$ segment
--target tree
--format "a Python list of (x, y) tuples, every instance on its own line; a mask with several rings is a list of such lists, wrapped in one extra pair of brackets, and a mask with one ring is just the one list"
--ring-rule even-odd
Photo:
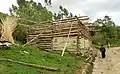
[(51, 11), (49, 11), (44, 7), (43, 7), (41, 3), (36, 4), (38, 3), (36, 3), (32, 0), (29, 2), (30, 1), (21, 0), (17, 0), (17, 4), (20, 6), (17, 7), (13, 5), (12, 6), (11, 10), (10, 8), (10, 13), (11, 11), (14, 16), (16, 13), (17, 17), (21, 17), (19, 18), (32, 21), (39, 22), (45, 21), (52, 20), (52, 16), (53, 16)]
[(118, 25), (117, 30), (118, 39), (120, 39), (120, 25), (119, 27)]
[(64, 13), (65, 17), (68, 17), (69, 12), (68, 11), (65, 7), (64, 9)]
[(60, 4), (59, 9), (62, 11), (64, 11), (62, 6)]
[(19, 28), (18, 26), (17, 30), (15, 30), (14, 34), (13, 32), (14, 39), (23, 43), (25, 39), (26, 34), (25, 27), (21, 26), (20, 24), (23, 23), (21, 24), (26, 24), (30, 25), (35, 23), (35, 24), (40, 22), (52, 20), (53, 15), (51, 11), (48, 11), (46, 7), (43, 7), (41, 3), (39, 3), (41, 2), (37, 3), (32, 0), (28, 1), (24, 0), (17, 0), (18, 7), (13, 5), (12, 4), (12, 8), (9, 8), (9, 10), (12, 16), (15, 16), (20, 18), (20, 20), (18, 20), (19, 24)]
[(70, 12), (70, 18), (74, 17), (73, 16), (72, 12), (71, 14)]
[(74, 15), (67, 10), (67, 9), (60, 5), (59, 7), (60, 11), (58, 13), (54, 13), (54, 18), (55, 20), (59, 19), (63, 19), (64, 17), (67, 18), (72, 18), (73, 16)]
[(101, 29), (101, 34), (104, 38), (104, 42), (105, 40), (107, 44), (108, 42), (111, 43), (114, 41), (115, 41), (119, 38), (118, 37), (117, 27), (110, 17), (106, 15), (104, 18), (105, 19), (97, 19), (94, 23), (95, 28), (97, 26), (96, 30), (97, 29), (99, 29), (97, 28)]
[(105, 16), (103, 20), (102, 33), (105, 34), (106, 33), (109, 39), (110, 38), (112, 40), (118, 39), (117, 38), (117, 28), (115, 24), (111, 19), (109, 16)]
[(44, 1), (47, 5), (51, 5), (51, 3), (52, 5), (51, 0), (44, 0)]
[(44, 8), (41, 3), (38, 3), (38, 9), (44, 9)]
[(21, 6), (25, 5), (26, 1), (24, 0), (17, 0), (17, 3), (20, 7)]

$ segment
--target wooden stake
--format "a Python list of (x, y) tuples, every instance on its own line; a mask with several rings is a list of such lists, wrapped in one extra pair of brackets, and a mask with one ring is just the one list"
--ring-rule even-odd
[(62, 55), (60, 56), (63, 56), (66, 48), (67, 46), (68, 40), (69, 42), (69, 37), (72, 27), (73, 24), (71, 24), (71, 25), (68, 36), (65, 44), (64, 48), (62, 52)]

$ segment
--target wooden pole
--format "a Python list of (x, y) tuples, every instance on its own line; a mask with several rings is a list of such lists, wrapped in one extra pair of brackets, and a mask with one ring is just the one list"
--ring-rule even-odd
[(65, 45), (63, 49), (61, 57), (62, 56), (63, 56), (66, 48), (67, 46), (68, 40), (69, 42), (69, 37), (72, 27), (73, 24), (72, 23), (69, 31), (69, 32)]

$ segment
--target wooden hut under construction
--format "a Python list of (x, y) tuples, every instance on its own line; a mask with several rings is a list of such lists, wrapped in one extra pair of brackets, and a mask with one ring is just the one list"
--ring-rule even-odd
[(28, 33), (28, 39), (27, 37), (29, 45), (37, 45), (40, 49), (47, 50), (54, 50), (59, 51), (57, 50), (61, 51), (63, 50), (72, 51), (79, 51), (83, 48), (87, 48), (86, 49), (90, 47), (90, 42), (88, 38), (89, 36), (89, 28), (85, 25), (88, 25), (88, 20), (89, 20), (88, 16), (83, 16), (79, 17), (75, 17), (70, 19), (66, 19), (48, 22), (41, 23), (36, 25), (33, 25), (29, 26)]

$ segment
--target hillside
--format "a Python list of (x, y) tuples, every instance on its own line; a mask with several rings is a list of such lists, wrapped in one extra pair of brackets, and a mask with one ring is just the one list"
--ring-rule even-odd
[(15, 47), (12, 47), (6, 50), (0, 50), (0, 58), (4, 58), (11, 59), (15, 61), (18, 61), (28, 63), (40, 65), (50, 67), (56, 68), (60, 68), (62, 70), (58, 71), (49, 71), (35, 68), (22, 65), (10, 62), (0, 61), (1, 62), (0, 65), (0, 74), (49, 74), (47, 73), (52, 74), (75, 74), (75, 72), (77, 68), (81, 68), (80, 66), (84, 65), (83, 64), (84, 59), (85, 61), (85, 57), (76, 57), (66, 53), (62, 58), (59, 53), (53, 53), (42, 51), (40, 49), (33, 47), (27, 47), (23, 48), (19, 46), (20, 47), (16, 46), (13, 46)]

